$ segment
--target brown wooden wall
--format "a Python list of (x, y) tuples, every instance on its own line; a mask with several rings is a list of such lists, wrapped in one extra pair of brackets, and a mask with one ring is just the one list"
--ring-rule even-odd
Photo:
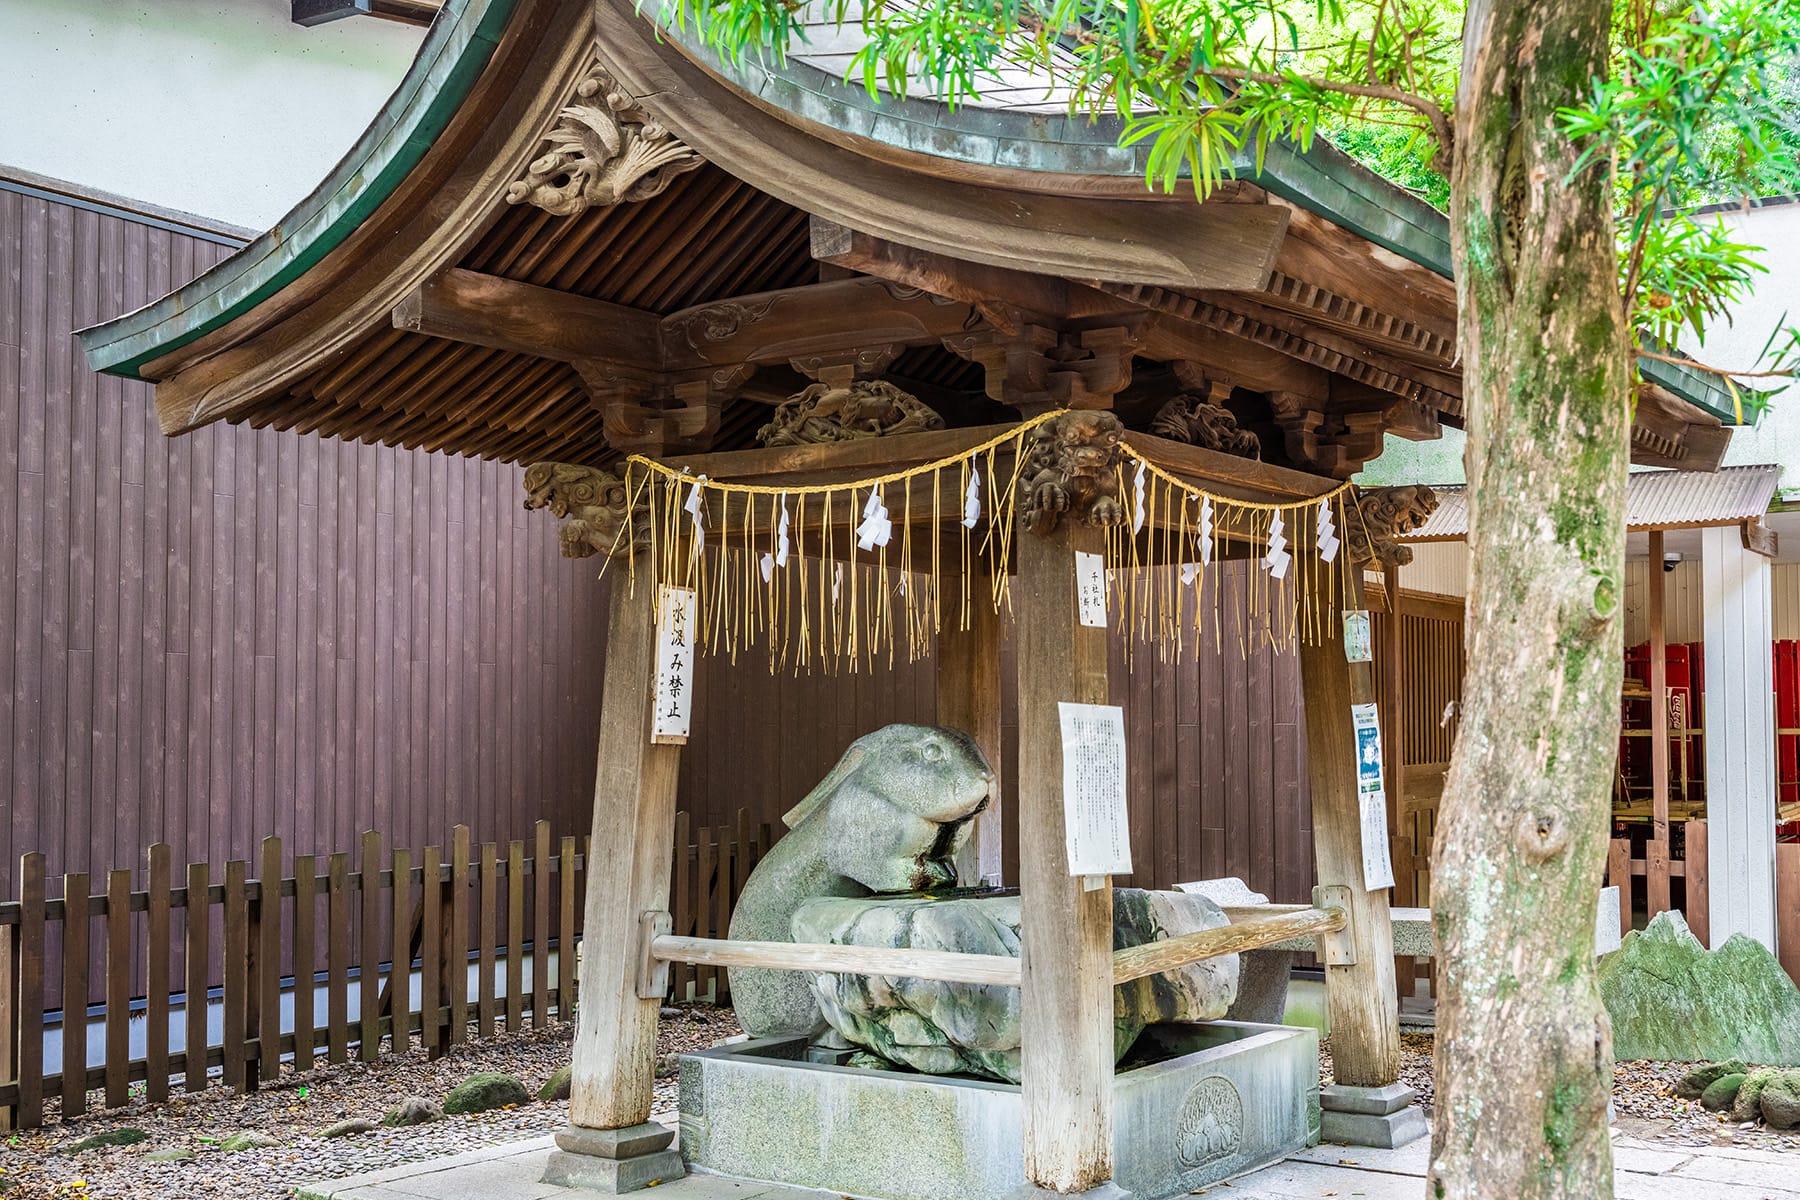
[[(1221, 646), (1209, 638), (1179, 661), (1162, 662), (1141, 654), (1128, 662), (1120, 641), (1113, 658), (1114, 701), (1126, 707), (1134, 876), (1124, 882), (1156, 887), (1199, 878), (1236, 875), (1281, 903), (1309, 900), (1313, 876), (1310, 811), (1297, 655), (1254, 642), (1246, 654), (1231, 637)], [(779, 829), (779, 815), (805, 795), (858, 735), (892, 721), (932, 722), (937, 690), (929, 661), (868, 675), (771, 677), (761, 663), (702, 660), (695, 695), (695, 736), (683, 755), (680, 804), (697, 826), (730, 824), (739, 806)], [(1015, 792), (1018, 729), (1011, 637), (1002, 646), (1003, 713), (1004, 859), (1008, 883), (1016, 878)], [(1248, 566), (1235, 562), (1217, 567), (1228, 585), (1242, 587)]]
[(444, 841), (457, 821), (471, 825), (476, 842), (530, 837), (532, 821), (545, 816), (559, 833), (586, 830), (591, 796), (604, 620), (593, 563), (559, 558), (555, 521), (522, 510), (515, 466), (218, 425), (171, 441), (158, 432), (148, 386), (89, 373), (69, 331), (149, 302), (227, 255), (229, 244), (71, 201), (0, 187), (0, 888), (10, 899), (20, 853), (43, 850), (49, 872), (135, 867), (141, 887), (145, 846), (166, 839), (177, 862), (250, 858), (262, 836), (280, 834), (290, 854), (354, 850), (360, 829), (379, 828), (391, 846)]

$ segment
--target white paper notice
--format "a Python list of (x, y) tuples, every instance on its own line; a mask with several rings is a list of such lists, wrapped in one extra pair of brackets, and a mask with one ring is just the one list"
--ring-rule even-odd
[(1076, 551), (1075, 556), (1079, 622), (1082, 626), (1103, 628), (1107, 627), (1106, 608), (1106, 574), (1103, 554)]
[(1371, 702), (1351, 706), (1357, 753), (1357, 786), (1360, 808), (1364, 885), (1368, 891), (1390, 888), (1394, 885), (1388, 833), (1381, 744), (1377, 706)]
[(659, 589), (654, 703), (651, 742), (655, 744), (685, 744), (689, 735), (693, 675), (695, 591), (662, 584)]
[(1132, 869), (1127, 808), (1123, 709), (1118, 706), (1061, 702), (1059, 706), (1063, 764), (1063, 794), (1068, 872), (1073, 876), (1098, 876), (1129, 873)]
[(1368, 611), (1357, 610), (1344, 613), (1344, 644), (1347, 661), (1353, 663), (1370, 662), (1372, 658), (1371, 648), (1372, 644), (1371, 621)]

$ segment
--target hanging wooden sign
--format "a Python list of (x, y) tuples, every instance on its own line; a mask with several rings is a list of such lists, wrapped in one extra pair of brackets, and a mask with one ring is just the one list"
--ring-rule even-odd
[(1344, 613), (1344, 647), (1347, 660), (1352, 663), (1372, 662), (1372, 644), (1371, 619), (1368, 611), (1356, 610)]
[(1063, 702), (1058, 704), (1062, 750), (1065, 841), (1069, 874), (1093, 879), (1132, 871), (1126, 791), (1126, 753), (1122, 707)]
[(659, 586), (655, 675), (651, 740), (652, 744), (685, 744), (689, 737), (692, 692), (696, 604), (696, 593), (691, 589), (666, 585)]
[(1388, 830), (1382, 756), (1377, 704), (1359, 703), (1351, 706), (1357, 753), (1357, 787), (1360, 809), (1364, 886), (1371, 891), (1394, 887)]
[(1106, 603), (1106, 571), (1105, 558), (1102, 554), (1076, 551), (1075, 556), (1079, 624), (1085, 627), (1105, 628), (1107, 624)]

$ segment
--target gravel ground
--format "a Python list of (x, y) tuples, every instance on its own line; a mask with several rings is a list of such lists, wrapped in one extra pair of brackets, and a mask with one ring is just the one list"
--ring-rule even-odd
[[(1613, 1095), (1616, 1126), (1621, 1133), (1642, 1140), (1685, 1146), (1732, 1146), (1749, 1149), (1800, 1153), (1800, 1130), (1784, 1132), (1772, 1130), (1756, 1121), (1738, 1125), (1702, 1108), (1698, 1101), (1676, 1098), (1673, 1088), (1693, 1064), (1634, 1061), (1615, 1064)], [(1414, 1088), (1429, 1115), (1432, 1105), (1432, 1055), (1435, 1036), (1428, 1032), (1403, 1031), (1401, 1079)], [(1320, 1082), (1333, 1080), (1328, 1038), (1321, 1045)]]
[[(289, 1071), (259, 1092), (240, 1096), (219, 1085), (154, 1107), (143, 1102), (139, 1084), (129, 1106), (62, 1122), (49, 1103), (45, 1127), (9, 1137), (0, 1153), (0, 1190), (7, 1200), (71, 1197), (121, 1198), (213, 1196), (287, 1198), (302, 1181), (343, 1176), (556, 1132), (567, 1123), (567, 1103), (533, 1101), (523, 1106), (329, 1140), (317, 1136), (321, 1129), (347, 1117), (379, 1118), (402, 1097), (417, 1094), (440, 1104), (449, 1090), (476, 1071), (497, 1070), (517, 1075), (534, 1094), (556, 1069), (568, 1062), (572, 1026), (563, 1025), (462, 1044), (434, 1063), (419, 1048), (369, 1064), (351, 1063), (299, 1074)], [(740, 1032), (732, 1012), (700, 1005), (665, 1011), (658, 1037), (659, 1055), (707, 1047)], [(141, 1144), (70, 1153), (71, 1146), (93, 1135), (129, 1127), (149, 1134)], [(217, 1142), (244, 1130), (263, 1134), (276, 1145), (231, 1153), (217, 1149)], [(672, 1075), (657, 1082), (654, 1114), (673, 1120), (676, 1084)], [(193, 1160), (148, 1162), (148, 1153), (171, 1148), (191, 1149)], [(103, 1105), (103, 1092), (90, 1092), (89, 1106)]]
[[(517, 1074), (533, 1092), (568, 1059), (572, 1029), (567, 1025), (464, 1044), (434, 1063), (416, 1048), (405, 1055), (282, 1075), (278, 1082), (250, 1095), (239, 1096), (220, 1086), (153, 1107), (143, 1102), (139, 1084), (129, 1106), (61, 1122), (51, 1101), (44, 1128), (11, 1136), (0, 1150), (0, 1192), (9, 1200), (72, 1197), (121, 1198), (212, 1196), (285, 1198), (305, 1180), (338, 1177), (555, 1132), (566, 1123), (566, 1102), (533, 1102), (519, 1107), (330, 1140), (317, 1136), (320, 1129), (350, 1116), (378, 1119), (404, 1095), (419, 1095), (440, 1103), (449, 1089), (479, 1069)], [(1686, 1065), (1629, 1061), (1616, 1067), (1614, 1097), (1619, 1130), (1636, 1138), (1690, 1146), (1719, 1145), (1800, 1153), (1800, 1132), (1779, 1133), (1755, 1124), (1737, 1126), (1672, 1093)], [(666, 1010), (658, 1036), (659, 1055), (707, 1047), (741, 1032), (730, 1010), (698, 1005)], [(1409, 1031), (1402, 1033), (1402, 1080), (1413, 1087), (1429, 1113), (1432, 1100), (1432, 1034)], [(149, 1136), (141, 1144), (71, 1153), (72, 1145), (94, 1135), (124, 1128), (140, 1129)], [(216, 1148), (222, 1139), (244, 1130), (263, 1134), (276, 1144), (229, 1154)], [(676, 1101), (673, 1075), (656, 1083), (655, 1117), (672, 1122)], [(151, 1162), (146, 1155), (173, 1147), (194, 1151), (191, 1161)], [(1329, 1039), (1320, 1048), (1320, 1081), (1332, 1081)], [(88, 1101), (98, 1109), (104, 1095), (96, 1090)]]

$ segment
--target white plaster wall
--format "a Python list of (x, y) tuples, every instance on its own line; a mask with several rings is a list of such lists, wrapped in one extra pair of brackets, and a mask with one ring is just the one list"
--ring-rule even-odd
[(368, 18), (353, 18), (309, 29), (291, 24), (287, 0), (0, 0), (0, 164), (257, 230), (271, 226), (319, 182), (362, 132), (400, 81), (424, 34), (421, 29)]

